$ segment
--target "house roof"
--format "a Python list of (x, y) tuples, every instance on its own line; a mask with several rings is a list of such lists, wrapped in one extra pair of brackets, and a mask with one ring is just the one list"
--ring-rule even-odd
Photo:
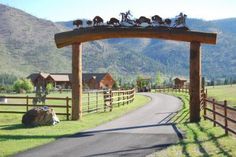
[(93, 78), (96, 79), (97, 82), (100, 82), (105, 76), (106, 75), (109, 73), (84, 73), (82, 77), (83, 79), (83, 81), (88, 81)]
[(39, 74), (44, 78), (46, 78), (50, 75), (48, 73), (44, 73), (40, 72)]
[(50, 75), (48, 73), (44, 73), (40, 72), (41, 73), (33, 73), (28, 76), (27, 79), (31, 79), (31, 81), (35, 81), (35, 79), (36, 79), (40, 76), (44, 78), (45, 79)]
[(176, 77), (174, 80), (187, 81), (185, 78), (182, 78)]
[(57, 75), (53, 74), (55, 75), (50, 74), (48, 77), (50, 77), (55, 81), (68, 82), (70, 81), (70, 76), (67, 74), (61, 74)]
[[(26, 78), (30, 78), (33, 82), (40, 74), (43, 78), (47, 79), (45, 78), (50, 77), (55, 81), (59, 81), (64, 82), (72, 81), (72, 74), (68, 73), (49, 73), (51, 74), (43, 73), (34, 73), (30, 75)], [(99, 82), (108, 74), (110, 73), (83, 73), (82, 76), (83, 81), (88, 81), (93, 78), (94, 80), (95, 78), (97, 82)]]

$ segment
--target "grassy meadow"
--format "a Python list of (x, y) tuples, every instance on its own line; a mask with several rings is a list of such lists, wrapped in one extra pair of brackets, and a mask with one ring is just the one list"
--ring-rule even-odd
[(230, 135), (226, 136), (223, 129), (220, 127), (213, 127), (213, 123), (207, 120), (205, 122), (203, 119), (198, 123), (189, 123), (189, 95), (184, 93), (167, 93), (175, 96), (180, 98), (183, 103), (183, 108), (176, 116), (172, 118), (172, 122), (175, 123), (178, 128), (184, 133), (184, 137), (176, 144), (168, 147), (149, 156), (150, 157), (174, 157), (172, 156), (179, 157), (198, 157), (202, 156), (207, 157), (235, 157), (236, 155), (236, 140), (235, 136)]
[[(130, 104), (114, 108), (112, 112), (99, 112), (97, 113), (84, 115), (83, 119), (79, 121), (69, 121), (63, 120), (58, 124), (54, 126), (44, 126), (33, 128), (25, 128), (21, 123), (22, 115), (16, 114), (0, 114), (0, 157), (4, 156), (8, 156), (16, 153), (22, 151), (47, 143), (54, 141), (60, 137), (69, 135), (80, 132), (87, 129), (92, 128), (98, 125), (109, 121), (135, 109), (142, 106), (148, 102), (150, 98), (140, 95), (136, 94), (135, 96), (135, 100)], [(0, 108), (1, 111), (1, 105)]]
[(236, 85), (226, 85), (222, 86), (209, 86), (207, 87), (208, 97), (214, 98), (218, 101), (222, 101), (227, 100), (229, 105), (235, 107), (236, 107)]

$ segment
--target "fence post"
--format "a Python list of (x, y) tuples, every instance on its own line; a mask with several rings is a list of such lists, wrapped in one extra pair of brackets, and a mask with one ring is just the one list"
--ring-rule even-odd
[(131, 95), (132, 91), (129, 91), (129, 103), (131, 103)]
[(107, 99), (106, 101), (107, 97), (107, 93), (109, 93), (104, 90), (103, 92), (104, 102), (104, 112), (106, 112), (106, 105)]
[(88, 90), (88, 104), (87, 102), (88, 106), (88, 111), (87, 112), (91, 111), (90, 110), (90, 94)]
[(133, 89), (133, 102), (135, 98), (135, 89)]
[(224, 108), (225, 122), (225, 134), (228, 135), (228, 127), (227, 114), (227, 102), (225, 99), (224, 104)]
[(29, 109), (29, 105), (28, 107), (29, 103), (29, 99), (27, 94), (26, 99), (26, 113)]
[(113, 102), (113, 94), (111, 89), (110, 91), (110, 113), (112, 111), (113, 107), (112, 100)]
[(216, 126), (216, 121), (215, 123), (216, 119), (215, 108), (215, 99), (213, 99), (213, 115), (214, 127)]
[(128, 102), (129, 96), (129, 91), (126, 91), (126, 96), (127, 94), (126, 98), (126, 100), (127, 98), (126, 103), (129, 104), (129, 100)]
[(68, 121), (69, 119), (69, 99), (67, 95), (66, 100), (66, 115)]
[(206, 120), (206, 94), (204, 92), (203, 102), (204, 116), (204, 120)]
[(98, 110), (98, 92), (96, 90), (96, 113)]
[(118, 94), (118, 108), (120, 104), (119, 100), (120, 102), (120, 92), (116, 93)]
[(129, 95), (130, 103), (132, 103), (132, 100), (133, 96), (132, 98), (133, 94), (132, 96), (133, 92), (133, 88), (130, 92), (130, 97)]
[(123, 90), (123, 105), (125, 105), (124, 99), (125, 101), (125, 95), (124, 97), (125, 93)]

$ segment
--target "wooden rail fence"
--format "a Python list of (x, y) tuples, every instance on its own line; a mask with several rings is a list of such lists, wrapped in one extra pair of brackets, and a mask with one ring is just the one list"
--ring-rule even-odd
[[(0, 113), (8, 113), (23, 114), (29, 110), (30, 108), (46, 106), (53, 108), (65, 108), (65, 112), (58, 112), (55, 114), (60, 115), (65, 115), (67, 120), (69, 120), (69, 115), (70, 117), (69, 109), (72, 107), (69, 105), (69, 101), (71, 101), (71, 98), (67, 97), (63, 98), (55, 97), (46, 97), (46, 101), (44, 102), (51, 101), (60, 101), (60, 103), (53, 104), (36, 104), (38, 105), (33, 104), (33, 100), (37, 97), (25, 96), (3, 96), (5, 97), (0, 97), (0, 98), (4, 99), (2, 98), (8, 99), (9, 103), (0, 103), (0, 106), (17, 107), (25, 107), (25, 109), (23, 112), (22, 108), (19, 110), (14, 110), (14, 111), (6, 109), (7, 110), (3, 110), (5, 111), (0, 110)], [(65, 103), (61, 103), (62, 101)]]
[(182, 87), (178, 87), (180, 88), (172, 87), (162, 87), (154, 89), (156, 93), (157, 92), (180, 92), (189, 93), (189, 88), (186, 86)]
[[(25, 96), (0, 96), (0, 99), (7, 99), (8, 103), (0, 102), (0, 113), (4, 113), (23, 114), (29, 110), (30, 109), (36, 107), (47, 106), (53, 108), (58, 108), (58, 111), (56, 111), (57, 116), (58, 115), (62, 115), (66, 116), (66, 118), (68, 121), (71, 114), (70, 112), (71, 106), (71, 98), (67, 97), (63, 98), (57, 97), (46, 97), (45, 104), (36, 104), (38, 105), (33, 104), (33, 100), (37, 97)], [(107, 108), (110, 108), (110, 111), (112, 111), (113, 107), (118, 107), (121, 105), (129, 104), (130, 103), (134, 100), (135, 90), (133, 89), (131, 90), (120, 90), (114, 91), (110, 90), (106, 91), (101, 90), (99, 91), (87, 91), (83, 93), (83, 113), (86, 114), (101, 111), (106, 111)]]
[(112, 91), (108, 91), (104, 93), (104, 110), (105, 112), (108, 106), (110, 109), (111, 112), (112, 110), (115, 105), (119, 107), (121, 105), (129, 104), (129, 103), (133, 102), (135, 93), (135, 89), (130, 89), (132, 90), (122, 90)]
[(207, 98), (207, 91), (204, 95), (203, 102), (203, 116), (205, 120), (207, 119), (213, 122), (213, 126), (217, 126), (215, 125), (217, 124), (222, 127), (225, 131), (225, 134), (229, 134), (227, 133), (230, 132), (236, 135), (236, 119), (235, 121), (236, 113), (236, 108), (230, 107), (227, 105), (227, 101), (226, 100), (222, 103), (218, 102), (214, 99), (211, 99)]
[[(203, 116), (205, 121), (207, 119), (213, 122), (213, 126), (216, 126), (217, 124), (222, 127), (225, 131), (225, 134), (229, 134), (227, 133), (230, 132), (236, 135), (236, 108), (231, 107), (227, 105), (227, 101), (226, 100), (223, 102), (218, 102), (214, 99), (207, 98), (207, 88), (205, 91), (204, 88), (201, 91), (201, 108), (203, 111)], [(170, 88), (161, 88), (155, 89), (155, 92), (182, 92), (189, 93), (189, 92), (188, 88), (172, 88), (168, 87)]]

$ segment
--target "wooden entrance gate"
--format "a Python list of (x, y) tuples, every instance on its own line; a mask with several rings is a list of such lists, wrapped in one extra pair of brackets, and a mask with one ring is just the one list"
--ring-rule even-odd
[(71, 31), (55, 34), (55, 41), (58, 48), (61, 48), (65, 46), (72, 45), (72, 120), (79, 120), (82, 116), (82, 43), (85, 42), (96, 40), (112, 38), (154, 38), (168, 40), (182, 41), (190, 43), (190, 122), (200, 122), (200, 111), (201, 89), (201, 44), (216, 44), (216, 40), (217, 34), (215, 33), (198, 32), (194, 31), (189, 31), (178, 29), (163, 29), (151, 27), (152, 28), (148, 28), (127, 27), (129, 28), (121, 27), (89, 27), (87, 28), (82, 28)]

